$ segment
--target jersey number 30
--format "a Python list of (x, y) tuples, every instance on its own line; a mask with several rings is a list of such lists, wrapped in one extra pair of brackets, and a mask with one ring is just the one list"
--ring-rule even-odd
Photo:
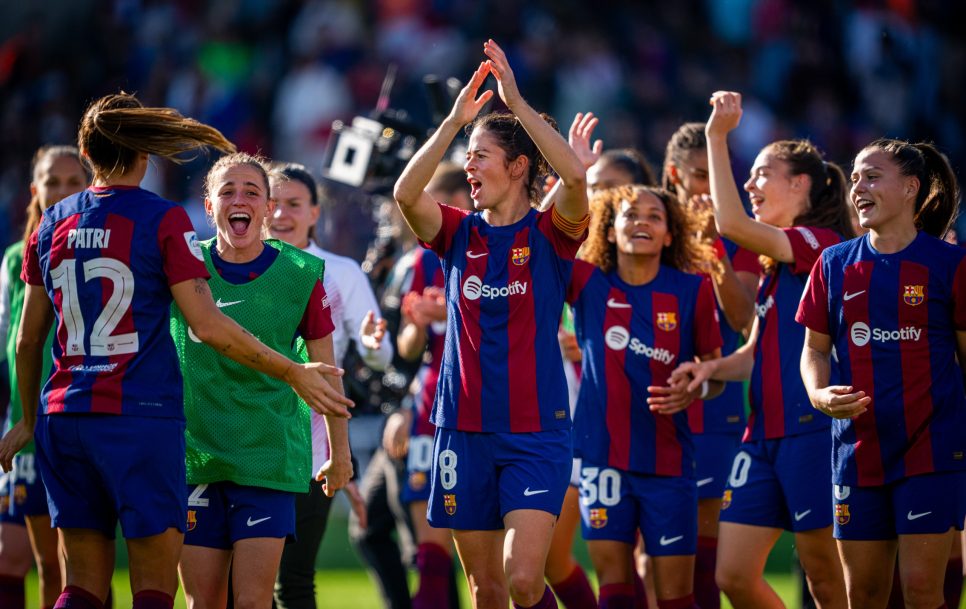
[[(139, 341), (137, 332), (113, 335), (114, 331), (130, 308), (134, 293), (134, 277), (129, 267), (116, 259), (101, 257), (83, 262), (84, 282), (103, 277), (112, 283), (112, 291), (92, 327), (89, 340), (91, 356), (112, 356), (138, 352)], [(61, 310), (63, 322), (67, 332), (67, 341), (64, 356), (87, 355), (84, 342), (86, 326), (81, 311), (76, 259), (65, 259), (50, 272), (53, 289), (61, 291), (63, 296)]]

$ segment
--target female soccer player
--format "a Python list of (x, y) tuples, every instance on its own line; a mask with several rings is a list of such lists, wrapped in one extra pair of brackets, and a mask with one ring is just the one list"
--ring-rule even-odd
[[(580, 161), (557, 130), (523, 100), (503, 51), (491, 40), (483, 44), (486, 57), (459, 95), (450, 114), (410, 162), (393, 189), (397, 203), (416, 236), (440, 256), (446, 276), (447, 319), (446, 344), (433, 420), (437, 427), (429, 515), (432, 526), (451, 528), (476, 607), (505, 607), (508, 593), (517, 606), (554, 607), (556, 602), (544, 581), (544, 566), (555, 520), (565, 493), (571, 467), (570, 422), (557, 328), (576, 250), (582, 241), (587, 222), (586, 175)], [(424, 189), (459, 129), (472, 122), (465, 167), (477, 212), (473, 214), (438, 204)], [(560, 200), (544, 213), (535, 211), (547, 162), (561, 178)], [(512, 113), (476, 116), (493, 91), (476, 96), (487, 74), (495, 75), (500, 96)]]
[[(179, 568), (189, 607), (201, 609), (226, 606), (230, 565), (232, 573), (233, 604), (237, 608), (269, 606), (285, 539), (295, 534), (295, 494), (307, 492), (312, 471), (312, 448), (309, 412), (283, 382), (264, 376), (252, 376), (243, 366), (224, 358), (194, 338), (182, 315), (173, 315), (172, 330), (185, 378), (185, 395), (188, 529)], [(262, 242), (262, 234), (275, 206), (266, 169), (260, 159), (238, 152), (217, 161), (205, 179), (205, 208), (217, 228), (216, 238), (199, 244), (211, 278), (208, 283), (220, 309), (271, 347), (299, 361), (302, 342), (310, 360), (333, 364), (331, 307), (322, 280), (324, 261), (279, 241)], [(326, 415), (331, 456), (317, 473), (329, 498), (347, 483), (353, 471), (349, 453), (347, 420)], [(333, 389), (341, 391), (341, 383), (333, 378)]]
[[(53, 607), (63, 587), (61, 562), (59, 558), (57, 531), (51, 528), (45, 490), (36, 467), (33, 444), (28, 444), (14, 459), (13, 470), (3, 476), (0, 485), (4, 486), (5, 494), (0, 500), (6, 503), (0, 515), (0, 607), (24, 607), (24, 577), (31, 566), (31, 551), (37, 565), (41, 607)], [(5, 346), (10, 376), (11, 398), (7, 424), (11, 426), (21, 419), (21, 408), (15, 368), (15, 351), (26, 284), (20, 277), (25, 243), (39, 224), (42, 212), (55, 203), (83, 189), (89, 180), (78, 149), (72, 146), (43, 146), (34, 156), (32, 164), (31, 199), (27, 209), (27, 219), (23, 239), (7, 248), (0, 266), (0, 340)], [(44, 351), (44, 370), (51, 368), (50, 345), (52, 334)]]
[[(710, 190), (705, 123), (691, 122), (683, 125), (672, 135), (666, 147), (662, 180), (664, 188), (676, 194), (679, 203), (699, 225), (703, 242), (714, 245), (721, 262), (720, 272), (711, 275), (719, 308), (720, 328), (723, 341), (722, 355), (731, 355), (739, 346), (740, 336), (754, 318), (754, 301), (760, 270), (757, 255), (727, 239), (718, 238), (710, 205)], [(720, 592), (715, 582), (718, 525), (722, 496), (732, 461), (739, 445), (745, 422), (744, 399), (741, 383), (729, 382), (721, 395), (713, 400), (694, 402), (687, 411), (694, 442), (698, 493), (698, 532), (694, 587), (697, 604), (704, 609), (717, 609), (720, 605)]]
[(574, 325), (583, 351), (581, 385), (575, 421), (575, 452), (581, 459), (581, 526), (600, 582), (600, 608), (630, 608), (634, 606), (632, 553), (638, 528), (652, 558), (658, 607), (696, 608), (692, 591), (697, 524), (697, 493), (693, 464), (694, 456), (685, 408), (697, 398), (709, 398), (721, 391), (721, 382), (689, 393), (684, 382), (669, 386), (667, 380), (678, 362), (720, 357), (721, 342), (711, 281), (683, 270), (710, 266), (714, 251), (694, 238), (697, 226), (666, 190), (637, 186), (605, 190), (593, 197), (591, 230), (582, 257), (574, 271), (567, 299), (574, 304)]
[[(796, 318), (807, 327), (800, 371), (814, 408), (833, 418), (832, 433), (835, 533), (846, 576), (850, 608), (886, 608), (897, 554), (905, 608), (924, 609), (944, 608), (943, 583), (948, 557), (966, 518), (966, 409), (963, 375), (966, 370), (966, 250), (941, 241), (958, 207), (959, 189), (948, 160), (931, 144), (879, 139), (866, 146), (854, 160), (850, 198), (868, 235), (825, 250), (813, 269)], [(830, 356), (834, 347), (841, 375), (837, 382), (832, 378)]]
[[(320, 215), (320, 189), (315, 179), (305, 166), (293, 163), (275, 165), (269, 174), (272, 198), (276, 204), (270, 219), (269, 233), (274, 237), (325, 261), (323, 286), (327, 295), (334, 327), (332, 338), (336, 366), (340, 366), (351, 339), (367, 366), (376, 370), (383, 370), (392, 358), (392, 347), (385, 332), (385, 322), (381, 320), (377, 303), (367, 278), (355, 260), (333, 254), (321, 248), (315, 240), (315, 227)], [(315, 476), (329, 456), (325, 418), (313, 411), (311, 422), (313, 459), (308, 493), (297, 493), (295, 499), (295, 541), (284, 546), (275, 591), (275, 602), (284, 609), (312, 609), (316, 608), (314, 579), (316, 557), (325, 532), (332, 498), (323, 491), (323, 480), (316, 480)], [(355, 482), (349, 482), (344, 488), (354, 511), (365, 523), (365, 508)]]
[(798, 551), (814, 599), (820, 608), (844, 607), (844, 582), (831, 531), (831, 514), (825, 502), (831, 492), (825, 455), (830, 448), (829, 419), (811, 410), (797, 365), (805, 330), (794, 322), (794, 311), (803, 291), (806, 275), (823, 249), (852, 235), (845, 200), (845, 178), (837, 166), (823, 161), (817, 149), (805, 140), (779, 141), (768, 145), (759, 153), (744, 188), (750, 195), (754, 219), (744, 214), (730, 166), (726, 135), (738, 126), (741, 115), (740, 94), (720, 91), (712, 96), (713, 111), (706, 127), (713, 210), (719, 234), (762, 256), (765, 264), (756, 304), (757, 316), (746, 345), (723, 359), (699, 364), (682, 364), (679, 370), (693, 373), (692, 388), (707, 378), (730, 381), (750, 378), (751, 414), (740, 449), (735, 456), (722, 501), (719, 531), (716, 579), (735, 607), (781, 607), (781, 601), (762, 577), (765, 560), (783, 528), (794, 532)]
[[(36, 433), (37, 462), (47, 491), (53, 526), (62, 529), (67, 560), (67, 584), (58, 601), (60, 607), (100, 608), (113, 572), (115, 529), (119, 520), (129, 551), (131, 583), (135, 609), (171, 608), (177, 586), (176, 568), (185, 528), (184, 428), (181, 375), (169, 331), (169, 309), (173, 297), (198, 337), (222, 353), (276, 378), (284, 378), (315, 408), (348, 416), (347, 403), (323, 377), (342, 371), (322, 364), (298, 364), (271, 350), (218, 311), (207, 285), (207, 275), (188, 216), (180, 207), (139, 188), (151, 154), (168, 158), (207, 146), (229, 151), (234, 147), (217, 131), (166, 108), (145, 108), (133, 95), (109, 95), (93, 102), (82, 117), (78, 138), (79, 148), (94, 170), (92, 187), (49, 208), (25, 247), (23, 277), (27, 284), (17, 348), (17, 375), (24, 417), (0, 440), (0, 464), (9, 472), (14, 454)], [(42, 393), (40, 385), (44, 343), (56, 315), (53, 368)]]

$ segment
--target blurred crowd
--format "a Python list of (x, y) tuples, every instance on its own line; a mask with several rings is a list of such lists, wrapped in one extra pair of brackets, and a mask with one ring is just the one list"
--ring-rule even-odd
[[(0, 125), (4, 142), (0, 154), (0, 244), (11, 242), (19, 231), (28, 194), (30, 154), (42, 143), (71, 143), (82, 108), (93, 98), (118, 89), (136, 92), (147, 105), (171, 106), (218, 128), (242, 149), (319, 168), (333, 121), (371, 112), (389, 65), (399, 66), (389, 106), (405, 110), (420, 127), (432, 128), (432, 108), (421, 80), (428, 73), (464, 79), (480, 59), (482, 40), (491, 36), (507, 49), (521, 89), (533, 106), (550, 112), (566, 126), (576, 111), (592, 111), (601, 117), (600, 134), (608, 147), (637, 146), (656, 165), (669, 136), (682, 121), (705, 119), (709, 93), (721, 88), (745, 93), (743, 124), (732, 141), (736, 170), (743, 172), (756, 151), (773, 139), (790, 136), (809, 137), (835, 161), (847, 162), (862, 145), (879, 135), (935, 141), (959, 169), (966, 158), (966, 89), (961, 84), (966, 68), (966, 41), (956, 29), (966, 20), (966, 4), (957, 0), (647, 0), (595, 3), (571, 0), (47, 0), (41, 4), (6, 3), (0, 31)], [(201, 177), (209, 161), (201, 157), (180, 167), (162, 166), (147, 185), (166, 197), (199, 205)], [(361, 258), (369, 228), (335, 231), (348, 212), (330, 215), (324, 231), (333, 250)], [(361, 194), (348, 191), (338, 202), (343, 206), (367, 201)]]

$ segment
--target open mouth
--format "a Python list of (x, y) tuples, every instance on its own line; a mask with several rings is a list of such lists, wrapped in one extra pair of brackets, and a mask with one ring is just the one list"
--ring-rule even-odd
[(757, 216), (759, 211), (764, 201), (763, 197), (756, 196), (752, 196), (750, 199), (752, 211)]
[(270, 227), (270, 231), (273, 233), (286, 234), (290, 233), (294, 231), (294, 227), (292, 226), (276, 224), (272, 224)]
[(874, 202), (868, 199), (859, 199), (855, 202), (855, 206), (858, 212), (861, 213), (869, 211), (875, 206)]
[(654, 240), (651, 234), (645, 231), (637, 231), (632, 234), (631, 237), (632, 240), (650, 241)]
[(228, 218), (230, 227), (233, 233), (237, 236), (242, 236), (246, 233), (251, 223), (251, 218), (250, 214), (243, 212), (232, 212)]
[(472, 177), (467, 176), (467, 180), (471, 187), (470, 195), (472, 199), (476, 200), (482, 187), (482, 183), (478, 180)]

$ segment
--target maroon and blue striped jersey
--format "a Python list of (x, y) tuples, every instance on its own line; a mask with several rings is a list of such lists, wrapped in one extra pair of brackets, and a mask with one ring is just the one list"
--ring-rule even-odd
[(188, 280), (209, 277), (189, 218), (182, 208), (140, 188), (111, 187), (83, 190), (45, 211), (42, 222), (26, 246), (22, 277), (28, 283), (46, 288), (55, 312), (54, 365), (41, 396), (41, 413), (102, 413), (183, 419), (182, 378), (170, 330), (169, 310), (172, 300), (170, 286)]
[(840, 485), (875, 486), (911, 476), (935, 472), (966, 469), (966, 398), (961, 365), (957, 362), (957, 332), (966, 331), (966, 250), (921, 233), (903, 251), (884, 255), (873, 249), (867, 236), (827, 249), (813, 269), (796, 318), (811, 330), (831, 336), (841, 376), (837, 384), (850, 385), (872, 397), (866, 412), (852, 419), (833, 420), (833, 482)]
[(810, 270), (824, 249), (841, 241), (841, 236), (829, 229), (810, 227), (793, 227), (784, 229), (792, 247), (794, 263), (777, 263), (775, 270), (762, 276), (756, 302), (756, 314), (758, 318), (758, 334), (754, 352), (754, 365), (749, 387), (749, 398), (751, 410), (743, 441), (781, 438), (829, 428), (830, 418), (812, 408), (800, 375), (800, 360), (804, 342), (804, 328), (795, 322), (795, 315)]
[(714, 295), (709, 278), (682, 272), (662, 265), (656, 277), (645, 285), (631, 286), (620, 279), (615, 271), (606, 274), (588, 263), (577, 261), (567, 298), (574, 308), (574, 326), (582, 351), (582, 372), (574, 425), (575, 455), (591, 463), (644, 474), (694, 477), (694, 451), (686, 410), (670, 415), (653, 414), (646, 403), (648, 386), (667, 386), (671, 372), (682, 362), (710, 354), (722, 344)]
[(441, 204), (442, 227), (429, 247), (440, 257), (446, 282), (447, 324), (443, 359), (432, 420), (437, 427), (478, 432), (533, 432), (570, 428), (569, 405), (557, 330), (576, 252), (583, 238), (575, 239), (554, 224), (553, 209), (541, 213), (531, 209), (524, 218), (508, 226), (491, 226), (485, 222), (480, 212), (471, 213)]
[[(426, 349), (429, 360), (420, 371), (422, 386), (417, 400), (411, 435), (435, 435), (435, 426), (430, 422), (430, 418), (437, 388), (445, 342), (445, 322), (434, 322), (427, 327), (427, 344)], [(421, 293), (428, 287), (445, 288), (442, 267), (438, 257), (420, 248), (413, 252), (412, 278), (407, 293)]]
[[(727, 382), (723, 391), (719, 396), (711, 400), (697, 400), (687, 408), (690, 429), (696, 434), (707, 433), (739, 435), (745, 426), (745, 401), (742, 382)], [(757, 255), (727, 239), (721, 238), (722, 244), (735, 272), (748, 272), (758, 276), (761, 270)], [(722, 341), (722, 356), (731, 355), (741, 344), (741, 334), (729, 325), (719, 302), (718, 304), (719, 322)]]

